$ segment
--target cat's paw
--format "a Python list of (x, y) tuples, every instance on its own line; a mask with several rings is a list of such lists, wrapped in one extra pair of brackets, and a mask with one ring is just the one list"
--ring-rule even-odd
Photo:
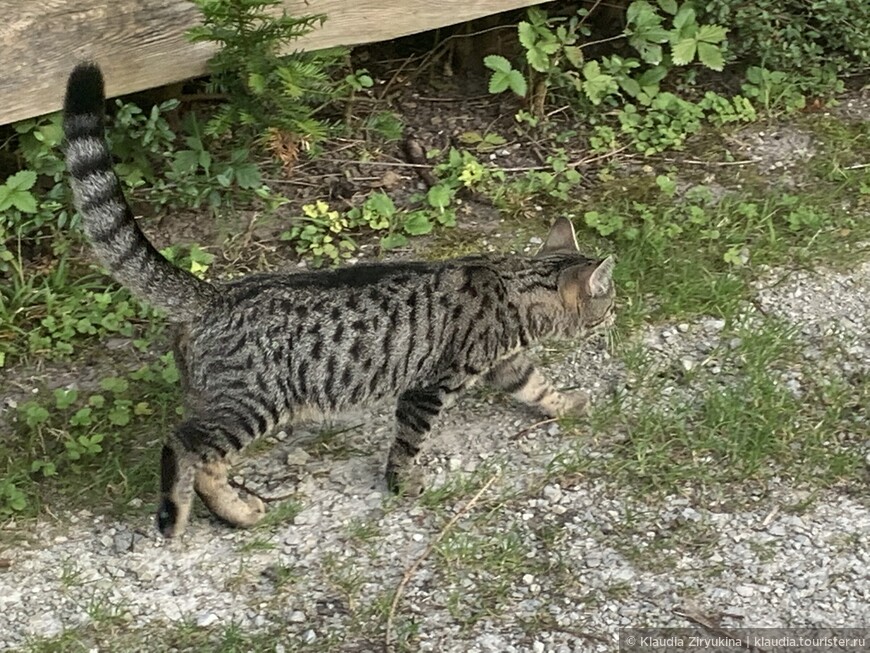
[(264, 516), (267, 508), (261, 499), (253, 495), (240, 496), (237, 492), (226, 485), (221, 492), (201, 497), (206, 505), (216, 516), (234, 527), (249, 528), (257, 524)]
[(423, 470), (416, 466), (412, 465), (401, 469), (388, 469), (385, 476), (388, 489), (393, 493), (400, 496), (417, 497), (421, 495), (425, 489), (424, 475)]
[(559, 412), (559, 417), (585, 417), (589, 415), (591, 404), (591, 400), (589, 394), (582, 390), (575, 390), (570, 392), (564, 393), (564, 408)]
[(266, 515), (266, 507), (263, 501), (257, 496), (249, 495), (241, 499), (245, 506), (245, 511), (240, 521), (237, 521), (235, 525), (247, 528), (255, 525)]

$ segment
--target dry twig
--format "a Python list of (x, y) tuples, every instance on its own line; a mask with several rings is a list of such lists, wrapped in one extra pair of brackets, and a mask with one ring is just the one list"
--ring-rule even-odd
[(384, 646), (386, 653), (391, 653), (393, 649), (392, 641), (393, 625), (398, 606), (404, 594), (405, 589), (416, 571), (431, 553), (437, 545), (459, 520), (465, 515), (476, 505), (480, 498), (499, 476), (501, 472), (495, 472), (478, 491), (445, 525), (405, 572), (396, 589), (387, 618), (384, 640)]
[(743, 638), (737, 634), (720, 626), (711, 619), (696, 611), (677, 607), (672, 609), (672, 613), (698, 625), (719, 636), (734, 640), (739, 641), (746, 650), (758, 653), (768, 653), (768, 650), (751, 644), (748, 640)]

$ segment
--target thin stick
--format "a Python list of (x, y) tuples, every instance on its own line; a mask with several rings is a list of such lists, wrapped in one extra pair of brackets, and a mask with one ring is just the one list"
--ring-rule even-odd
[[(269, 497), (259, 493), (251, 488), (245, 482), (237, 482), (232, 479), (228, 479), (228, 484), (232, 487), (243, 490), (248, 494), (256, 497), (265, 503), (268, 503), (285, 500), (297, 495), (296, 491), (281, 495)], [(284, 481), (291, 477), (285, 477)]]
[(469, 512), (499, 476), (500, 472), (496, 471), (480, 489), (447, 523), (406, 571), (396, 589), (387, 618), (384, 641), (385, 651), (389, 653), (393, 652), (392, 639), (393, 625), (398, 606), (404, 594), (405, 588), (418, 568), (432, 552), (435, 547), (460, 519)]
[[(347, 165), (374, 166), (416, 168), (430, 168), (432, 165), (401, 162), (379, 161), (351, 160), (329, 159), (322, 158), (317, 160), (324, 162)], [(595, 156), (577, 160), (568, 163), (566, 167), (573, 168), (582, 166), (612, 157), (627, 149), (628, 146), (623, 146), (614, 150)], [(552, 166), (540, 165), (536, 166), (504, 167), (492, 167), (490, 170), (504, 172), (521, 172), (551, 170)]]
[(558, 421), (558, 418), (549, 418), (533, 424), (521, 430), (509, 437), (510, 441), (516, 439), (526, 434), (539, 427), (553, 423)]
[(740, 166), (758, 163), (758, 159), (752, 159), (732, 161), (707, 161), (695, 159), (686, 159), (658, 157), (649, 157), (641, 155), (629, 155), (629, 158), (637, 159), (638, 158), (669, 163), (684, 163), (688, 164), (725, 167), (728, 166)]
[(717, 635), (730, 639), (739, 641), (743, 647), (750, 651), (754, 651), (758, 653), (769, 653), (768, 650), (754, 645), (745, 639), (733, 632), (721, 627), (710, 619), (697, 612), (680, 608), (673, 608), (672, 613), (698, 625)]

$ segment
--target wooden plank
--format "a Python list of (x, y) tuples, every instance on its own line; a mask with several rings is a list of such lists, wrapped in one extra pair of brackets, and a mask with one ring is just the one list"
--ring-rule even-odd
[[(194, 5), (185, 0), (0, 0), (0, 98), (0, 125), (55, 111), (60, 108), (66, 78), (75, 62), (87, 59), (96, 60), (103, 68), (109, 96), (116, 96), (164, 85), (202, 75), (207, 71), (206, 63), (213, 51), (211, 44), (190, 44), (184, 35), (188, 28), (198, 23), (200, 14)], [(297, 42), (297, 49), (317, 49), (339, 45), (353, 45), (386, 40), (543, 2), (543, 0), (287, 0), (283, 3), (291, 15), (326, 14), (328, 18), (324, 25)]]

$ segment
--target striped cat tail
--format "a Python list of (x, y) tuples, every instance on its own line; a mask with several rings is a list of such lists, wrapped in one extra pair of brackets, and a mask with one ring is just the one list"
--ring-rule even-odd
[(98, 65), (90, 63), (76, 65), (68, 80), (63, 112), (64, 148), (67, 168), (70, 174), (75, 205), (81, 216), (83, 229), (99, 260), (116, 280), (150, 305), (167, 311), (169, 321), (186, 322), (199, 315), (208, 303), (219, 295), (214, 287), (172, 264), (155, 249), (140, 229), (124, 196), (120, 182), (112, 167), (112, 160), (104, 130), (105, 99), (103, 78)]

